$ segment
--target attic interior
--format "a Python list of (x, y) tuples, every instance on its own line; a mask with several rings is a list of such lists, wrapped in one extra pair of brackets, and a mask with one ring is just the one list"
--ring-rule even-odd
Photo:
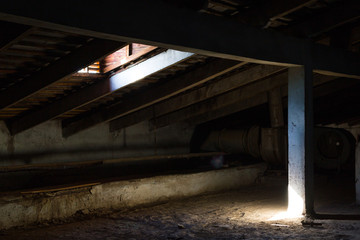
[[(208, 0), (106, 1), (97, 6), (76, 1), (66, 3), (58, 1), (25, 3), (15, 0), (0, 6), (0, 189), (0, 237), (6, 239), (79, 239), (115, 237), (119, 239), (250, 239), (300, 239), (306, 237), (312, 239), (354, 239), (360, 234), (360, 144), (360, 2), (355, 0)], [(290, 212), (291, 207), (303, 220), (276, 220), (264, 223), (278, 209)], [(272, 199), (270, 210), (262, 199)], [(101, 232), (98, 227), (107, 225), (108, 231)], [(183, 212), (173, 212), (172, 207), (181, 208)], [(322, 219), (338, 219), (335, 224)], [(318, 225), (326, 229), (318, 232)], [(219, 215), (208, 214), (214, 211)]]

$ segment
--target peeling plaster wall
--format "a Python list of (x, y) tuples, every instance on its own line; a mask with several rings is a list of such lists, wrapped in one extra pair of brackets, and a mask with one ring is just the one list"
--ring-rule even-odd
[(24, 164), (24, 161), (14, 160), (16, 159), (6, 160), (5, 156), (13, 154), (38, 153), (39, 155), (35, 157), (30, 157), (26, 162), (38, 163), (91, 160), (152, 155), (187, 153), (189, 144), (193, 129), (180, 125), (182, 124), (173, 125), (153, 131), (149, 131), (149, 126), (147, 121), (122, 130), (110, 133), (108, 124), (102, 124), (74, 135), (67, 138), (62, 138), (61, 126), (61, 122), (56, 120), (52, 120), (13, 136), (10, 135), (3, 121), (0, 122), (0, 156), (1, 160), (0, 165), (17, 164)]

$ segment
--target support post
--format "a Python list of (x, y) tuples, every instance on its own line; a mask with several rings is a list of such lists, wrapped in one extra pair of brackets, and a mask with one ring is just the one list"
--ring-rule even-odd
[(313, 200), (313, 98), (312, 70), (310, 66), (289, 68), (288, 103), (288, 214), (311, 216), (314, 215)]

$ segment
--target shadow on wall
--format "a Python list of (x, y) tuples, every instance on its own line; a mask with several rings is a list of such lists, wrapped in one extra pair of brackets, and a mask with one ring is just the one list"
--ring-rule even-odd
[(193, 129), (189, 128), (185, 129), (178, 125), (168, 127), (154, 131), (150, 131), (148, 122), (144, 122), (116, 132), (110, 133), (108, 124), (102, 124), (67, 138), (62, 138), (62, 130), (60, 121), (55, 120), (47, 122), (22, 133), (12, 136), (8, 132), (4, 123), (0, 121), (0, 166), (14, 165), (19, 164), (53, 163), (97, 160), (130, 157), (189, 153), (188, 147)]
[(83, 159), (90, 161), (95, 160), (99, 160), (119, 158), (125, 158), (141, 156), (149, 156), (156, 155), (162, 152), (161, 149), (166, 149), (166, 151), (170, 151), (174, 154), (180, 154), (185, 152), (188, 147), (186, 146), (160, 146), (155, 147), (144, 146), (128, 147), (100, 146), (69, 149), (57, 149), (49, 150), (7, 154), (0, 154), (0, 165), (7, 165), (10, 160), (11, 165), (18, 164), (28, 164), (48, 162), (50, 158), (52, 162), (62, 162), (73, 161)]

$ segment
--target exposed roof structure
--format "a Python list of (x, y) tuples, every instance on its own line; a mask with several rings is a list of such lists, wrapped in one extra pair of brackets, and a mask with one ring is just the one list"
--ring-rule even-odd
[[(16, 134), (51, 119), (61, 119), (65, 137), (104, 122), (110, 122), (110, 130), (114, 131), (149, 119), (155, 129), (179, 121), (186, 121), (195, 125), (267, 103), (269, 91), (279, 87), (284, 98), (287, 94), (287, 67), (305, 64), (310, 58), (314, 69), (315, 97), (319, 98), (315, 107), (324, 110), (317, 117), (319, 123), (346, 122), (353, 124), (360, 123), (360, 112), (352, 106), (358, 106), (359, 80), (353, 80), (360, 78), (360, 5), (359, 1), (331, 0), (280, 0), (262, 1), (258, 0), (160, 1), (109, 1), (95, 6), (89, 5), (83, 6), (74, 1), (70, 10), (60, 1), (39, 1), (19, 4), (17, 0), (2, 4), (0, 8), (0, 118), (5, 120), (11, 133)], [(328, 117), (333, 107), (325, 108), (329, 99), (336, 100), (339, 109), (343, 111), (343, 119), (335, 119)], [(99, 73), (77, 72), (95, 63), (94, 71)], [(134, 77), (133, 81), (126, 82), (134, 73), (143, 75)], [(127, 55), (122, 57), (120, 52), (127, 50)], [(127, 11), (136, 8), (135, 12)], [(308, 57), (307, 51), (313, 55)]]

